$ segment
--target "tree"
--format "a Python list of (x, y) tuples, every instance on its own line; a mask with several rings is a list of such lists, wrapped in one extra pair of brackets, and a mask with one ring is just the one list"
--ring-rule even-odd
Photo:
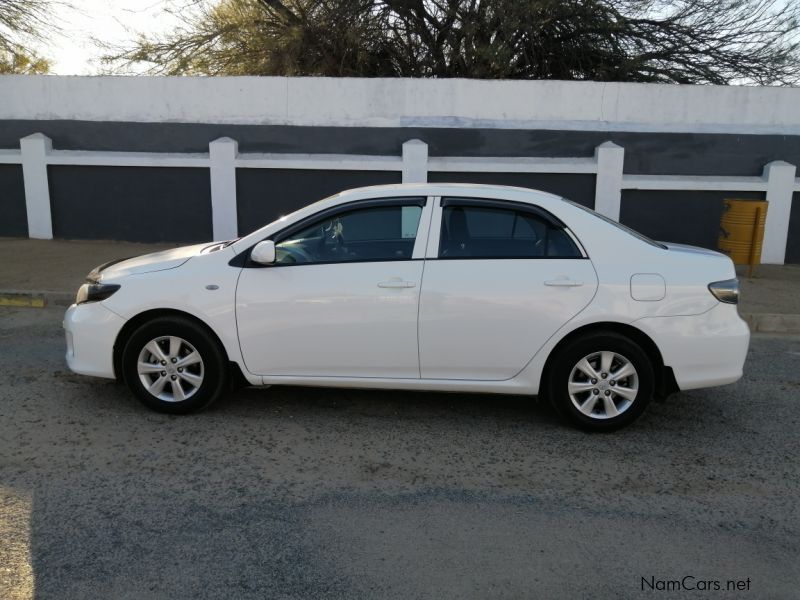
[(196, 0), (187, 6), (179, 3), (174, 11), (183, 19), (183, 26), (164, 38), (154, 39), (140, 35), (133, 47), (125, 50), (111, 49), (105, 61), (122, 69), (139, 63), (150, 64), (150, 73), (165, 74), (252, 75), (303, 75), (307, 74), (392, 76), (397, 74), (390, 63), (391, 58), (380, 16), (372, 11), (375, 3), (371, 0), (300, 1), (283, 3), (277, 0), (226, 0), (218, 1)]
[(13, 52), (0, 52), (0, 74), (45, 74), (49, 72), (51, 66), (50, 61), (37, 55), (28, 53), (23, 49), (19, 49)]
[(14, 73), (33, 74), (49, 72), (51, 62), (39, 56), (27, 47), (33, 42), (43, 40), (46, 32), (55, 30), (52, 24), (48, 22), (49, 11), (53, 3), (51, 0), (0, 0), (0, 74)]
[(141, 36), (131, 47), (109, 50), (105, 62), (122, 73), (136, 65), (145, 65), (151, 74), (377, 76), (548, 79), (726, 84), (730, 83), (789, 84), (800, 81), (800, 4), (789, 0), (195, 0), (175, 8), (183, 15), (183, 26), (160, 38)]

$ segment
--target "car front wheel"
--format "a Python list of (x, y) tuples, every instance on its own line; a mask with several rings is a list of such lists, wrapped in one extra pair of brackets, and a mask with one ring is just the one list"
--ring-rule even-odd
[(122, 364), (124, 379), (131, 390), (145, 405), (155, 410), (170, 413), (186, 413), (206, 407), (225, 392), (227, 379), (226, 363), (223, 352), (218, 343), (204, 328), (189, 320), (176, 317), (161, 317), (143, 324), (132, 334), (123, 351)]
[(652, 398), (654, 389), (653, 367), (649, 358), (639, 345), (624, 336), (610, 332), (587, 335), (572, 342), (562, 349), (555, 358), (548, 382), (548, 388), (551, 401), (558, 412), (579, 427), (589, 430), (609, 431), (628, 425), (640, 416)]

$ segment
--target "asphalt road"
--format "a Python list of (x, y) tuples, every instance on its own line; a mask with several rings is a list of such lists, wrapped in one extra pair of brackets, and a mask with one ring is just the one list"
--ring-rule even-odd
[[(452, 598), (797, 598), (800, 594), (800, 458), (800, 337), (755, 337), (742, 383), (722, 388), (680, 394), (653, 406), (635, 426), (612, 435), (588, 435), (563, 426), (546, 406), (518, 397), (278, 388), (240, 391), (200, 415), (173, 417), (148, 412), (116, 383), (71, 375), (64, 365), (60, 310), (0, 309), (0, 598)], [(705, 580), (721, 581), (722, 591), (650, 591), (642, 577), (657, 586), (686, 577), (689, 585)], [(750, 591), (725, 592), (726, 580), (740, 580)]]

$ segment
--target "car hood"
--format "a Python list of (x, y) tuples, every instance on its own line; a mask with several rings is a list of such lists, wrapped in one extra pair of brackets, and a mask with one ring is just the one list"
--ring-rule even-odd
[(167, 250), (130, 258), (116, 260), (99, 266), (89, 273), (87, 280), (94, 281), (117, 279), (126, 276), (165, 270), (179, 267), (191, 258), (201, 253), (205, 249), (210, 245), (205, 243)]

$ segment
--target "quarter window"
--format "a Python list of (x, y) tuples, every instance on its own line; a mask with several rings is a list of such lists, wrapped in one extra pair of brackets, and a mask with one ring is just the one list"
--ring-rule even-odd
[(411, 259), (422, 209), (420, 205), (382, 205), (344, 211), (322, 219), (287, 236), (276, 243), (276, 264), (291, 264), (400, 260)]
[(439, 254), (439, 258), (581, 258), (581, 252), (564, 229), (535, 214), (521, 210), (508, 209), (491, 206), (450, 205), (443, 208)]

